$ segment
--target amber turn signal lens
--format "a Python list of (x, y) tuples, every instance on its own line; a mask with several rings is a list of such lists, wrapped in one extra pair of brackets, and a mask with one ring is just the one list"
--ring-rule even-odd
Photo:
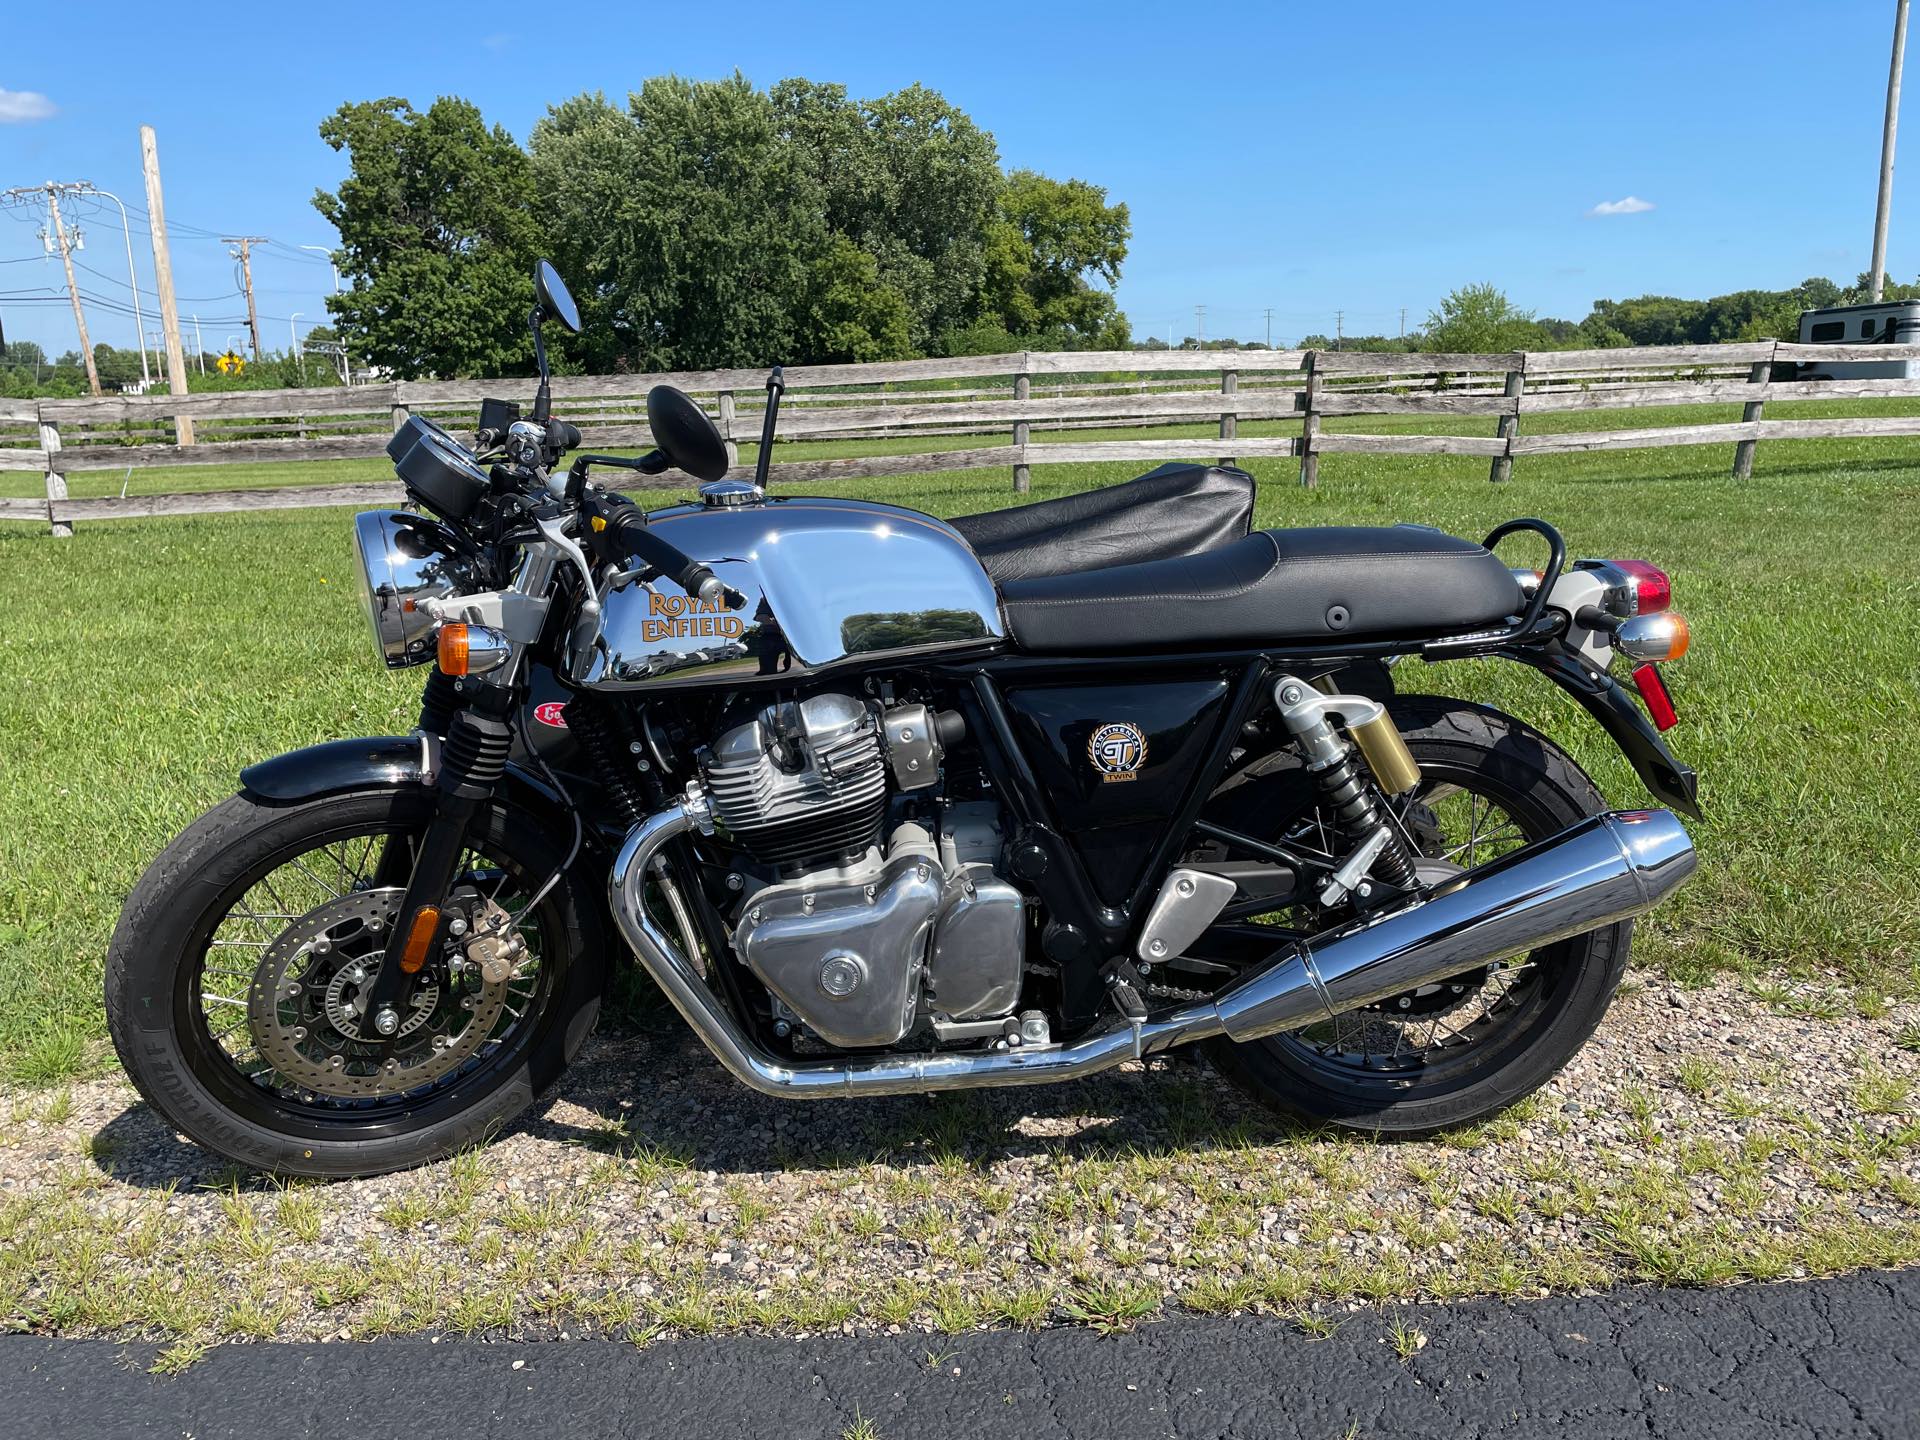
[(436, 907), (428, 905), (416, 911), (410, 926), (399, 963), (402, 971), (410, 975), (418, 973), (424, 965), (433, 940), (438, 930), (441, 913)]
[(468, 673), (470, 644), (469, 627), (464, 623), (453, 622), (441, 625), (437, 639), (437, 657), (439, 669), (451, 676), (463, 676)]

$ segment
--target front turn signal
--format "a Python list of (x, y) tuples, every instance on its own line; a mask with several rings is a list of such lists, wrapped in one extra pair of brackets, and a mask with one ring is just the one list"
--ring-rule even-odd
[(512, 644), (504, 633), (491, 627), (450, 621), (440, 627), (437, 637), (437, 657), (440, 670), (451, 676), (480, 675), (505, 665), (512, 655)]
[(1614, 645), (1633, 660), (1645, 662), (1663, 662), (1680, 659), (1690, 647), (1690, 629), (1684, 618), (1676, 612), (1663, 612), (1657, 614), (1637, 616), (1621, 622), (1613, 637)]
[(470, 628), (466, 623), (451, 622), (441, 625), (437, 637), (437, 659), (439, 668), (450, 676), (465, 676), (468, 672), (470, 656)]

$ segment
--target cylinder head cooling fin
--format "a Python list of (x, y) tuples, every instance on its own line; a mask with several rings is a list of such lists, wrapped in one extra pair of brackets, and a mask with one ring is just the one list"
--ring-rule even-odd
[(713, 746), (705, 777), (717, 817), (740, 844), (761, 861), (772, 864), (796, 864), (861, 852), (877, 841), (887, 799), (886, 771), (876, 717), (860, 700), (842, 694), (825, 694), (769, 707), (752, 720), (726, 732)]

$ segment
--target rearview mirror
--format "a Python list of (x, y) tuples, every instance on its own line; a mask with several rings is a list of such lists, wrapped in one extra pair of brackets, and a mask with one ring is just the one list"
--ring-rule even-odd
[(543, 257), (536, 262), (534, 277), (537, 303), (544, 314), (557, 321), (573, 333), (580, 333), (581, 320), (576, 303), (554, 265)]

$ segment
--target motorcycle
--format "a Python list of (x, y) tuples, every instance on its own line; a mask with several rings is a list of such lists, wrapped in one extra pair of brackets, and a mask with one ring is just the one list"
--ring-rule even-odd
[[(745, 479), (701, 407), (665, 385), (646, 396), (654, 450), (638, 458), (582, 452), (580, 430), (553, 414), (542, 325), (581, 323), (559, 274), (540, 261), (531, 323), (539, 378), (530, 411), (489, 399), (472, 447), (414, 415), (387, 446), (412, 509), (358, 514), (354, 528), (378, 663), (432, 667), (411, 735), (329, 742), (259, 763), (154, 861), (127, 900), (108, 955), (105, 998), (114, 1043), (139, 1092), (181, 1133), (243, 1167), (335, 1177), (415, 1166), (491, 1136), (555, 1086), (596, 1024), (614, 950), (628, 951), (726, 1071), (768, 1096), (840, 1099), (1066, 1081), (1191, 1045), (1259, 1102), (1307, 1122), (1410, 1135), (1481, 1120), (1546, 1082), (1600, 1022), (1628, 960), (1631, 924), (1692, 874), (1696, 854), (1674, 810), (1697, 817), (1697, 779), (1661, 738), (1676, 716), (1659, 668), (1689, 644), (1664, 572), (1640, 560), (1575, 560), (1544, 521), (1515, 519), (1476, 543), (1421, 526), (1251, 530), (1253, 478), (1229, 467), (1176, 464), (1104, 490), (949, 521), (868, 500), (770, 495), (767, 470), (785, 380), (771, 372), (756, 471)], [(1413, 666), (1491, 657), (1529, 666), (1578, 701), (1618, 744), (1661, 809), (1617, 810), (1553, 740), (1499, 710), (1404, 685)], [(602, 482), (611, 471), (700, 481), (697, 500), (648, 512)], [(1511, 569), (1494, 548), (1523, 534), (1547, 546), (1543, 570)], [(1647, 714), (1611, 672), (1624, 656)]]

